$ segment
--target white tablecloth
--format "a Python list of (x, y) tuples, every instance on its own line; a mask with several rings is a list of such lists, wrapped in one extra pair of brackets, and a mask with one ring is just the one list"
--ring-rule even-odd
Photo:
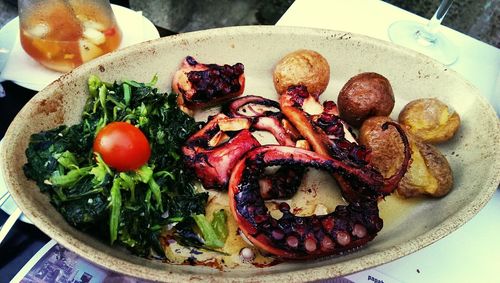
[[(348, 279), (358, 282), (405, 282), (500, 282), (498, 270), (500, 262), (500, 192), (498, 189), (492, 199), (472, 220), (445, 238), (417, 252), (387, 264), (372, 269), (347, 276)], [(362, 34), (384, 40), (389, 40), (387, 30), (391, 23), (400, 20), (414, 20), (423, 22), (427, 20), (416, 15), (381, 1), (373, 0), (296, 0), (276, 25), (289, 26), (300, 26), (333, 29)], [(441, 31), (459, 47), (460, 58), (450, 68), (455, 70), (477, 87), (500, 114), (500, 50), (494, 47), (444, 26)]]

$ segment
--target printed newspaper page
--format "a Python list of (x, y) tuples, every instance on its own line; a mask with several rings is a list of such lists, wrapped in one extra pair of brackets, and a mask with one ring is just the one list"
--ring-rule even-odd
[[(142, 282), (149, 282), (144, 280), (139, 279), (120, 274), (95, 265), (82, 258), (75, 253), (58, 244), (53, 239), (37, 252), (37, 253), (18, 273), (11, 282), (36, 283), (54, 282), (67, 283), (80, 283), (123, 282), (127, 283)], [(374, 269), (349, 275), (349, 276), (317, 281), (315, 283), (397, 283), (400, 282)]]
[(146, 281), (126, 276), (103, 268), (93, 264), (55, 242), (54, 240), (51, 240), (24, 266), (14, 278), (11, 282), (21, 282), (26, 283), (37, 282), (83, 283), (118, 282), (132, 283), (137, 282), (148, 282)]

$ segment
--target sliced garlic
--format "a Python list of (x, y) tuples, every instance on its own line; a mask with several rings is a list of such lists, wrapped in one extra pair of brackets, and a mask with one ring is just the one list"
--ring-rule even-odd
[(322, 204), (317, 204), (315, 208), (314, 213), (316, 215), (324, 215), (328, 214), (328, 208)]
[(208, 145), (212, 147), (214, 147), (218, 145), (228, 141), (230, 138), (228, 135), (221, 131), (219, 131), (213, 138), (209, 140)]
[(312, 96), (310, 96), (305, 99), (303, 104), (302, 107), (305, 112), (311, 115), (317, 115), (322, 113), (324, 109), (323, 110), (323, 106)]
[(310, 150), (310, 145), (308, 141), (306, 140), (297, 140), (296, 143), (295, 147), (304, 149), (309, 150)]
[(245, 129), (249, 129), (251, 124), (250, 120), (246, 118), (224, 118), (219, 121), (218, 122), (219, 129), (226, 132), (229, 131), (237, 131)]

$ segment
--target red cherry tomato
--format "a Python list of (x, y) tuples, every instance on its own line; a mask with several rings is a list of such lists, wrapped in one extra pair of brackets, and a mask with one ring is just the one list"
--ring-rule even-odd
[(137, 169), (146, 163), (149, 159), (151, 152), (149, 143), (146, 137), (141, 130), (130, 124), (125, 122), (112, 122), (99, 131), (94, 141), (93, 148), (94, 152), (99, 153), (107, 165), (119, 171), (129, 171)]

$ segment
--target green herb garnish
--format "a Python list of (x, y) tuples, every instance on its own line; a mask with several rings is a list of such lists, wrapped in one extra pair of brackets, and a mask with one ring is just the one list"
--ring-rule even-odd
[[(49, 194), (52, 203), (70, 224), (97, 237), (126, 247), (136, 254), (142, 256), (149, 256), (153, 250), (158, 254), (164, 254), (159, 241), (160, 234), (167, 224), (178, 224), (183, 233), (196, 227), (192, 215), (204, 215), (208, 193), (196, 193), (192, 182), (195, 178), (183, 167), (181, 147), (190, 134), (199, 129), (200, 125), (178, 108), (175, 94), (160, 93), (154, 85), (157, 81), (156, 75), (150, 83), (141, 83), (129, 80), (112, 83), (102, 82), (97, 76), (91, 76), (88, 81), (89, 97), (85, 105), (80, 123), (70, 126), (62, 126), (32, 135), (26, 154), (28, 161), (24, 168), (25, 175), (36, 182), (42, 191)], [(134, 171), (119, 172), (108, 166), (98, 154), (93, 153), (92, 147), (95, 136), (104, 126), (115, 121), (124, 121), (136, 126), (147, 136), (152, 152), (148, 163)], [(223, 228), (218, 224), (210, 228), (219, 236)], [(220, 246), (220, 242), (205, 239), (214, 247)], [(191, 244), (188, 240), (183, 243)]]

